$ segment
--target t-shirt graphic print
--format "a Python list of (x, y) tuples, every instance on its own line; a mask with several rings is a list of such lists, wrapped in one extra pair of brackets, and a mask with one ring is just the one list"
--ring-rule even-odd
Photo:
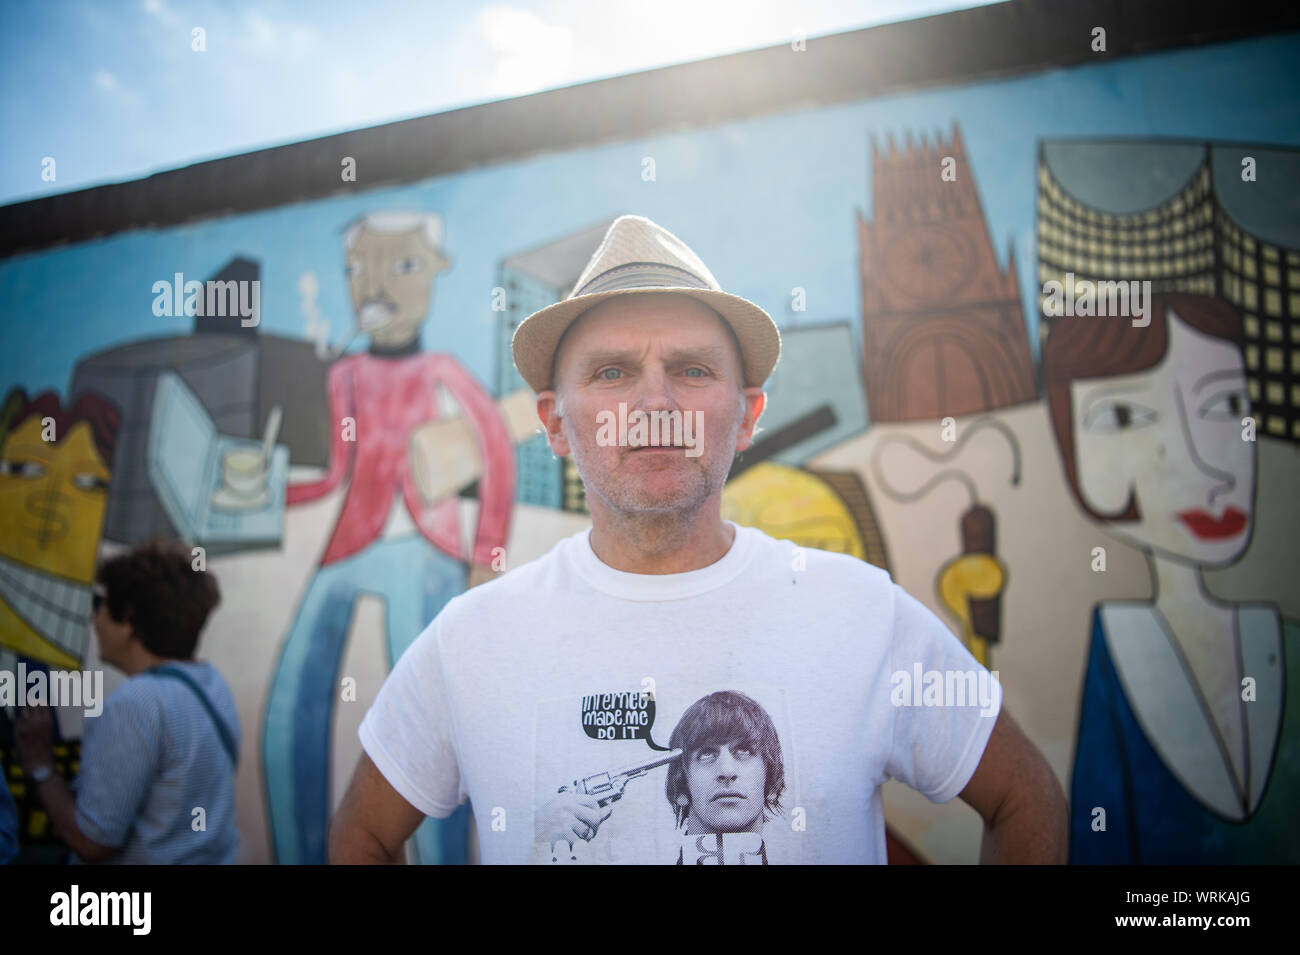
[(785, 690), (766, 687), (729, 688), (704, 692), (664, 686), (646, 675), (639, 689), (590, 693), (577, 700), (543, 702), (538, 709), (533, 862), (543, 864), (603, 864), (642, 860), (691, 865), (762, 865), (800, 862), (804, 812), (797, 799), (797, 759), (779, 729), (789, 721)]

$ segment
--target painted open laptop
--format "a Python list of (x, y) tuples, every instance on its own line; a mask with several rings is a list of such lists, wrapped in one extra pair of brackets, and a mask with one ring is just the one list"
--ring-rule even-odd
[(285, 498), (289, 464), (289, 448), (273, 443), (277, 427), (271, 427), (264, 442), (219, 434), (211, 417), (199, 399), (175, 372), (165, 372), (158, 377), (149, 430), (148, 463), (150, 481), (179, 536), (216, 553), (276, 545), (283, 537)]

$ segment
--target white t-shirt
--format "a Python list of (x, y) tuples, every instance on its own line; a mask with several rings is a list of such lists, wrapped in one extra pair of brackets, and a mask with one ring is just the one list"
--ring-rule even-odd
[[(559, 542), (548, 554), (451, 600), (396, 664), (358, 730), (364, 750), (398, 793), (428, 816), (445, 817), (469, 797), (474, 809), (484, 863), (885, 863), (886, 853), (880, 784), (892, 776), (940, 803), (961, 793), (979, 762), (1001, 706), (1001, 688), (934, 614), (892, 582), (888, 572), (851, 557), (797, 546), (734, 524), (735, 541), (724, 557), (708, 567), (676, 575), (641, 575), (618, 571), (598, 560), (585, 530)], [(572, 808), (581, 798), (598, 801), (620, 792), (619, 798), (579, 819)]]

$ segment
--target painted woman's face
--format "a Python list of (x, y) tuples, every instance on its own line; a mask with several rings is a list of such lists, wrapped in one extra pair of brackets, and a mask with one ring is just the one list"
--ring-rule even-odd
[(1134, 545), (1207, 566), (1223, 566), (1238, 560), (1250, 540), (1254, 503), (1256, 451), (1254, 440), (1244, 440), (1242, 419), (1251, 413), (1240, 349), (1231, 343), (1197, 331), (1168, 310), (1168, 349), (1159, 365), (1136, 374), (1072, 382), (1071, 391), (1080, 492), (1091, 508), (1102, 514), (1122, 513), (1131, 493), (1136, 494), (1141, 520), (1108, 523), (1107, 530)]

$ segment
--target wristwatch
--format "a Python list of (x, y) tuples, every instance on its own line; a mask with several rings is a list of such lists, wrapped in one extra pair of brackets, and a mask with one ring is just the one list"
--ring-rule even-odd
[(53, 773), (52, 767), (48, 764), (33, 768), (29, 773), (29, 777), (33, 782), (38, 784), (43, 783), (52, 777)]

